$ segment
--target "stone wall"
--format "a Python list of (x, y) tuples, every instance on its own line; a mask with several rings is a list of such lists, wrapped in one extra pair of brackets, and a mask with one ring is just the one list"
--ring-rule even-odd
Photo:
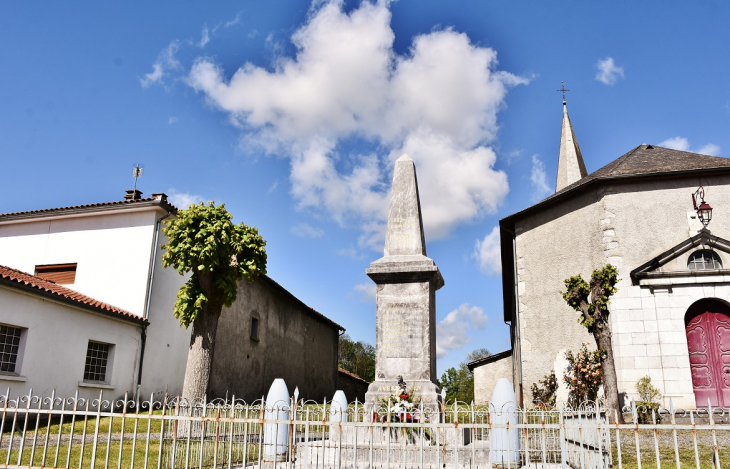
[[(712, 297), (730, 300), (730, 278), (659, 288), (655, 285), (632, 286), (631, 271), (696, 233), (696, 221), (691, 219), (691, 195), (699, 185), (697, 179), (679, 178), (599, 186), (515, 222), (522, 362), (522, 378), (526, 402), (530, 385), (548, 374), (560, 349), (577, 349), (584, 341), (595, 347), (593, 339), (577, 321), (579, 314), (565, 304), (560, 294), (564, 289), (563, 280), (580, 272), (587, 280), (595, 268), (611, 263), (618, 267), (621, 280), (611, 306), (614, 343), (620, 391), (636, 398), (635, 382), (647, 373), (663, 394), (672, 398), (676, 407), (693, 407), (694, 403), (683, 317), (691, 303), (699, 299)], [(730, 177), (721, 176), (702, 179), (708, 202), (715, 207), (715, 214), (709, 227), (714, 235), (730, 239), (730, 218), (723, 201), (730, 200)], [(686, 270), (686, 257), (673, 263), (675, 269)]]
[[(336, 389), (338, 375), (337, 366), (339, 326), (307, 306), (271, 279), (263, 275), (252, 283), (243, 280), (239, 284), (237, 301), (229, 308), (224, 308), (219, 321), (209, 394), (210, 398), (235, 396), (249, 402), (260, 399), (267, 393), (274, 379), (283, 377), (291, 394), (298, 385), (301, 399), (321, 401), (325, 398), (331, 399)], [(254, 322), (258, 322), (258, 337), (253, 333)]]
[(340, 368), (338, 371), (338, 382), (337, 389), (343, 391), (348, 401), (349, 402), (353, 402), (357, 399), (358, 402), (363, 403), (365, 402), (365, 395), (368, 389), (369, 383), (358, 376)]
[(497, 359), (489, 360), (490, 356), (473, 365), (469, 363), (474, 375), (474, 400), (475, 404), (484, 405), (489, 404), (495, 385), (500, 378), (507, 378), (512, 384), (513, 382), (512, 353), (501, 353), (494, 356)]

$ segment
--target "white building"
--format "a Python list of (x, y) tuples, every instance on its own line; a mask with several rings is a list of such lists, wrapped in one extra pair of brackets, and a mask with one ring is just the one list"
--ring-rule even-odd
[(149, 323), (142, 318), (74, 291), (50, 281), (0, 265), (0, 311), (2, 319), (0, 326), (0, 379), (3, 389), (10, 387), (12, 398), (27, 395), (32, 388), (34, 395), (49, 396), (55, 390), (57, 396), (72, 396), (78, 391), (80, 398), (97, 398), (100, 390), (110, 397), (122, 397), (126, 391), (133, 397), (136, 384), (142, 331)]
[[(72, 314), (80, 308), (58, 307), (58, 298), (35, 297), (20, 298), (16, 288), (0, 297), (0, 326), (18, 331), (27, 353), (21, 355), (19, 370), (31, 370), (40, 365), (38, 361), (57, 363), (48, 381), (58, 386), (51, 376), (73, 376), (79, 388), (112, 386), (115, 392), (140, 390), (142, 395), (162, 391), (177, 393), (182, 389), (190, 332), (180, 326), (172, 311), (177, 292), (186, 279), (172, 269), (164, 269), (161, 262), (162, 252), (159, 246), (165, 242), (161, 224), (164, 219), (175, 214), (176, 208), (168, 202), (165, 194), (154, 194), (148, 198), (140, 198), (140, 192), (129, 191), (124, 201), (12, 213), (0, 214), (0, 264), (56, 283), (91, 299), (100, 301), (135, 318), (131, 321), (92, 314)], [(71, 346), (86, 349), (90, 341), (109, 345), (116, 351), (108, 356), (107, 377), (83, 384), (84, 363), (75, 363), (75, 355), (67, 355)], [(0, 370), (0, 382), (14, 388), (32, 386), (29, 375), (24, 385), (17, 375)], [(53, 310), (46, 321), (36, 314), (26, 316), (20, 312), (48, 310)], [(47, 356), (38, 355), (37, 350), (47, 350)], [(133, 353), (128, 353), (133, 342), (137, 344)], [(54, 361), (54, 354), (64, 359)], [(135, 363), (130, 374), (129, 363)]]
[[(564, 108), (556, 193), (541, 202), (500, 220), (504, 321), (510, 325), (512, 349), (494, 358), (469, 364), (475, 371), (476, 401), (489, 401), (491, 389), (481, 376), (509, 377), (526, 405), (531, 401), (530, 387), (553, 369), (561, 382), (565, 350), (578, 350), (583, 342), (596, 346), (592, 336), (577, 321), (579, 314), (566, 304), (560, 293), (565, 290), (564, 280), (579, 273), (588, 280), (593, 270), (610, 263), (619, 269), (618, 291), (609, 306), (619, 392), (631, 399), (637, 399), (636, 382), (647, 374), (664, 395), (664, 406), (671, 398), (675, 407), (693, 408), (711, 403), (730, 407), (730, 240), (730, 159), (685, 152), (644, 144), (588, 175), (567, 112)], [(716, 210), (708, 231), (703, 229), (690, 196), (703, 185), (706, 199)]]

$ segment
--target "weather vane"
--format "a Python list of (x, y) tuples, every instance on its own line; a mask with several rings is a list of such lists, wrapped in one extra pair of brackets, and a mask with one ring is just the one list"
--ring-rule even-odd
[(565, 89), (564, 85), (564, 81), (561, 81), (561, 89), (560, 89), (556, 91), (562, 92), (563, 100), (563, 104), (566, 104), (566, 98), (565, 93), (566, 91), (570, 91), (569, 89)]
[(136, 164), (133, 168), (134, 186), (134, 190), (136, 193), (136, 187), (138, 178), (143, 174), (144, 165)]

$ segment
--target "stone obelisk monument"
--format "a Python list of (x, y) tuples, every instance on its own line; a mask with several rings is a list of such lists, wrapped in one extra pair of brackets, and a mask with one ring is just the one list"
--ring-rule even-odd
[(435, 297), (435, 292), (444, 285), (444, 281), (434, 261), (427, 257), (415, 167), (413, 160), (405, 154), (396, 161), (383, 257), (371, 263), (366, 273), (377, 284), (376, 311), (376, 379), (369, 386), (366, 396), (366, 403), (377, 403), (379, 399), (396, 393), (399, 375), (403, 377), (409, 389), (413, 389), (415, 397), (422, 397), (424, 405), (435, 404), (440, 397), (436, 372)]

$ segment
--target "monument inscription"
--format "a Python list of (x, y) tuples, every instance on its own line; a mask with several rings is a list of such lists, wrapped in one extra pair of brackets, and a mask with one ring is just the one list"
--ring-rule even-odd
[(413, 350), (421, 346), (423, 339), (423, 332), (422, 328), (417, 326), (418, 313), (418, 305), (415, 303), (390, 303), (382, 310), (377, 319), (378, 325), (383, 337), (380, 343), (384, 355), (391, 358), (407, 358), (411, 356)]

